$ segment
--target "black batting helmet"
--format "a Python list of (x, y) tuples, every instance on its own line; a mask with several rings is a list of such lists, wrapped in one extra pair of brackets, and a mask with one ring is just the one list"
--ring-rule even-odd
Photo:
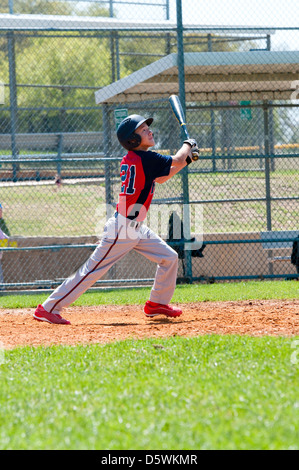
[(120, 124), (117, 130), (117, 136), (120, 143), (126, 150), (131, 150), (139, 146), (141, 142), (141, 137), (137, 134), (135, 132), (136, 129), (145, 122), (146, 122), (149, 127), (153, 123), (153, 118), (149, 118), (147, 119), (141, 116), (142, 115), (133, 114), (124, 119)]

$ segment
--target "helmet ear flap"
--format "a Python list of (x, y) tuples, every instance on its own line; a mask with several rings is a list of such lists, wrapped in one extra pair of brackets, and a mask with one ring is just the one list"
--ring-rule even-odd
[(141, 136), (135, 133), (132, 133), (129, 137), (127, 141), (127, 149), (130, 150), (135, 148), (139, 146), (141, 142)]

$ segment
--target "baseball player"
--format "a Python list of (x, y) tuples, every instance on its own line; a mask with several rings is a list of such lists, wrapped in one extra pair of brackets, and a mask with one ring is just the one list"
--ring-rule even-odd
[(60, 316), (61, 310), (72, 303), (99, 279), (118, 261), (133, 249), (158, 265), (154, 283), (150, 296), (144, 307), (144, 315), (150, 318), (161, 314), (170, 317), (178, 317), (183, 312), (179, 308), (169, 305), (176, 285), (178, 262), (178, 255), (171, 247), (143, 223), (152, 200), (156, 183), (164, 183), (192, 161), (192, 155), (198, 155), (197, 142), (193, 139), (188, 139), (174, 156), (164, 156), (148, 149), (155, 145), (154, 134), (150, 128), (153, 119), (134, 114), (124, 119), (118, 127), (117, 136), (120, 143), (128, 152), (122, 159), (120, 167), (121, 188), (115, 214), (106, 221), (103, 235), (99, 244), (84, 265), (78, 269), (76, 273), (62, 283), (47, 299), (43, 304), (38, 306), (34, 314), (34, 319), (57, 324), (71, 324)]

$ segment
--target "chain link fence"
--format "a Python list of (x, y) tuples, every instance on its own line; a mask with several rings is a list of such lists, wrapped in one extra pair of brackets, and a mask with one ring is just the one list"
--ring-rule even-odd
[[(200, 159), (162, 185), (156, 185), (155, 197), (147, 219), (147, 224), (180, 251), (178, 282), (188, 282), (264, 278), (295, 278), (299, 269), (299, 254), (291, 259), (294, 241), (299, 235), (299, 51), (299, 29), (296, 23), (296, 5), (294, 0), (255, 2), (232, 1), (225, 7), (219, 0), (211, 0), (207, 5), (196, 0), (160, 0), (58, 1), (0, 0), (0, 205), (0, 289), (13, 290), (54, 287), (78, 268), (93, 251), (107, 216), (114, 211), (120, 189), (119, 165), (123, 152), (116, 138), (117, 125), (123, 117), (133, 113), (154, 117), (155, 150), (171, 155), (180, 147), (183, 137), (167, 100), (171, 94), (179, 95), (183, 104), (190, 135), (199, 142)], [(157, 267), (133, 251), (112, 268), (96, 285), (108, 286), (152, 283)], [(171, 217), (175, 212), (183, 223), (183, 233), (176, 239), (171, 238)], [(192, 247), (184, 242), (191, 239), (196, 241)]]

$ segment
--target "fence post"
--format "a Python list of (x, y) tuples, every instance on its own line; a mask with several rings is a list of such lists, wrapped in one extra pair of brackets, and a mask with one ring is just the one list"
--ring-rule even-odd
[[(213, 108), (215, 103), (211, 102), (210, 105), (210, 116), (211, 128), (210, 126), (211, 132), (211, 142), (212, 154), (213, 158), (212, 163), (213, 172), (217, 171), (216, 164), (216, 158), (215, 160), (216, 154), (216, 146), (215, 125), (215, 114)], [(213, 48), (212, 35), (210, 34), (209, 33), (207, 37), (208, 41), (208, 50), (209, 52), (213, 52)]]
[(105, 169), (105, 195), (106, 209), (108, 210), (107, 217), (108, 219), (112, 214), (111, 208), (113, 202), (111, 180), (111, 162), (109, 161), (110, 153), (111, 137), (111, 132), (109, 120), (109, 116), (108, 105), (104, 104), (102, 105), (103, 112), (103, 117), (104, 147)]
[[(275, 167), (274, 148), (274, 124), (273, 111), (273, 107), (271, 106), (269, 108), (269, 146), (270, 152), (272, 156), (271, 161), (271, 171), (275, 171)], [(267, 43), (266, 50), (270, 51), (271, 49), (271, 35), (267, 33), (266, 41)], [(272, 102), (269, 104), (272, 105)]]
[[(13, 32), (9, 32), (7, 35), (8, 47), (9, 73), (10, 102), (11, 131), (11, 146), (12, 156), (14, 160), (17, 160), (18, 154), (16, 139), (17, 125), (17, 97), (16, 74), (15, 51), (15, 41)], [(16, 182), (17, 180), (17, 176), (18, 166), (17, 162), (13, 162), (13, 181)]]
[[(267, 101), (264, 101), (263, 105), (264, 117), (264, 136), (265, 158), (265, 178), (266, 200), (267, 229), (268, 231), (272, 231), (271, 201), (271, 179), (270, 181), (271, 176), (270, 167), (271, 163), (270, 150), (270, 136), (269, 113), (269, 106)], [(270, 275), (273, 275), (273, 264), (271, 261), (269, 264), (269, 271)], [(272, 258), (272, 250), (269, 250), (269, 258)]]
[(268, 103), (264, 100), (263, 112), (264, 110), (264, 135), (265, 157), (265, 177), (266, 199), (267, 221), (267, 230), (270, 231), (272, 230), (271, 203), (271, 192), (270, 169), (270, 164), (271, 160), (270, 149), (270, 137), (269, 114), (269, 108)]
[(62, 159), (63, 141), (63, 134), (59, 134), (58, 137), (57, 155), (57, 174), (60, 179), (61, 177), (61, 169)]
[[(186, 115), (185, 88), (184, 54), (183, 35), (182, 10), (182, 4), (181, 0), (177, 0), (176, 4), (177, 12), (177, 37), (178, 59), (178, 67), (179, 89), (179, 95), (185, 115)], [(182, 177), (183, 195), (183, 216), (184, 234), (184, 238), (191, 240), (190, 219), (189, 190), (188, 171), (188, 165), (181, 172)], [(186, 276), (192, 283), (192, 262), (191, 251), (187, 250), (185, 253), (186, 259)], [(182, 140), (184, 140), (184, 134), (182, 129)]]

